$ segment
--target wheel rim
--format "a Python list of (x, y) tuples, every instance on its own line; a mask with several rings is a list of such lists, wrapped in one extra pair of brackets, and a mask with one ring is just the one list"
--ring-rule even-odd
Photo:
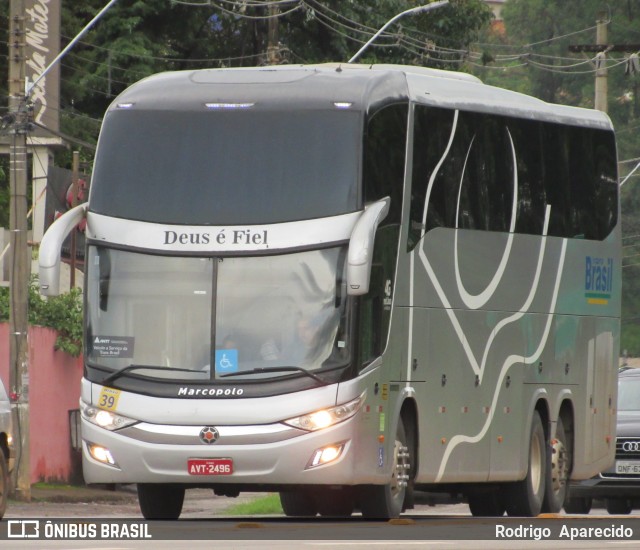
[(531, 445), (530, 470), (532, 488), (536, 494), (539, 493), (542, 484), (543, 464), (544, 457), (543, 456), (541, 443), (539, 437), (533, 437)]
[(403, 495), (408, 482), (409, 475), (408, 474), (410, 467), (408, 447), (404, 445), (402, 441), (396, 439), (394, 447), (392, 474), (390, 488), (391, 496), (395, 499), (399, 498)]
[(564, 489), (568, 475), (569, 464), (568, 463), (567, 450), (563, 442), (557, 439), (554, 439), (552, 446), (551, 466), (552, 470), (551, 474), (552, 482), (552, 490), (556, 495)]

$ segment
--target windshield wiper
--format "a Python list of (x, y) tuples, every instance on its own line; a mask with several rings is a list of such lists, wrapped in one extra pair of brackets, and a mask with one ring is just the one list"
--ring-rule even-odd
[(319, 377), (308, 370), (301, 367), (289, 366), (276, 366), (274, 367), (260, 367), (249, 370), (223, 374), (219, 375), (220, 378), (225, 377), (241, 376), (247, 374), (271, 373), (280, 372), (294, 372), (301, 373), (317, 381), (322, 385), (327, 385), (327, 383)]
[(189, 369), (176, 368), (159, 366), (139, 365), (129, 365), (113, 373), (104, 379), (100, 382), (105, 386), (112, 382), (116, 379), (130, 371), (140, 369), (146, 369), (167, 371), (182, 372), (196, 372)]

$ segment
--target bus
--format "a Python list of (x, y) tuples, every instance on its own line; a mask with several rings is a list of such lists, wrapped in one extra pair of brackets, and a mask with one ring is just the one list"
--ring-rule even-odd
[(61, 242), (77, 223), (86, 218), (84, 371), (81, 386), (83, 469), (87, 483), (136, 483), (143, 517), (177, 519), (181, 513), (186, 488), (211, 488), (216, 495), (233, 497), (244, 491), (278, 493), (286, 516), (348, 516), (358, 511), (364, 518), (394, 518), (414, 505), (416, 490), (463, 494), (473, 515), (534, 515), (561, 510), (570, 480), (587, 479), (608, 466), (614, 458), (621, 277), (621, 241), (615, 136), (609, 118), (602, 112), (556, 105), (486, 85), (469, 74), (395, 65), (320, 64), (315, 65), (166, 72), (146, 78), (121, 93), (106, 111), (98, 143), (88, 202), (64, 214), (44, 235), (39, 254), (41, 293), (58, 293)]

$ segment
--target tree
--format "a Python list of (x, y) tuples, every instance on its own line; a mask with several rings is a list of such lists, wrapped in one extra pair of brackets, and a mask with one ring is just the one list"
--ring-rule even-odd
[[(603, 6), (600, 0), (508, 0), (503, 10), (507, 38), (487, 37), (487, 47), (497, 53), (488, 67), (476, 70), (486, 81), (534, 95), (544, 100), (570, 105), (593, 108), (595, 69), (591, 54), (576, 55), (569, 52), (569, 44), (594, 44), (596, 19)], [(634, 355), (640, 355), (640, 218), (640, 178), (630, 180), (621, 191), (623, 239), (624, 250), (622, 320), (622, 348)], [(609, 105), (608, 111), (616, 129), (620, 159), (638, 159), (640, 155), (638, 92), (639, 75), (625, 71), (625, 54), (611, 52), (608, 75)], [(637, 27), (640, 16), (640, 3), (636, 2), (609, 3), (605, 16), (608, 20), (608, 43), (613, 44), (638, 43)], [(621, 162), (620, 171), (622, 177), (635, 166), (635, 162)], [(499, 66), (503, 67), (501, 71), (494, 70)]]
[[(159, 0), (136, 0), (115, 5), (63, 62), (62, 90), (64, 125), (67, 130), (87, 137), (87, 132), (97, 132), (97, 123), (78, 121), (80, 117), (99, 119), (112, 99), (129, 84), (159, 71), (230, 66), (252, 66), (266, 63), (268, 25), (274, 14), (264, 2), (216, 2), (199, 6), (191, 2)], [(283, 63), (345, 61), (381, 26), (394, 15), (418, 4), (415, 0), (379, 0), (373, 8), (368, 1), (312, 0), (296, 1), (280, 5), (277, 20), (279, 40), (279, 57)], [(425, 45), (446, 42), (448, 46), (464, 49), (491, 17), (489, 8), (480, 0), (452, 0), (451, 5), (434, 12), (413, 17), (390, 31), (394, 36), (383, 38), (362, 60), (392, 62), (417, 62), (427, 65), (447, 66), (447, 60), (423, 54)], [(103, 4), (105, 0), (86, 0), (82, 2), (65, 2), (63, 9), (62, 30), (66, 41), (74, 36)]]
[[(259, 65), (267, 63), (269, 25), (276, 21), (278, 29), (277, 57), (281, 63), (314, 63), (330, 61), (346, 61), (393, 15), (425, 2), (416, 0), (379, 0), (373, 4), (368, 0), (295, 0), (277, 3), (277, 13), (266, 0), (215, 0), (198, 2), (182, 0), (122, 0), (115, 4), (67, 55), (61, 62), (60, 128), (62, 133), (82, 142), (96, 143), (103, 114), (116, 95), (133, 83), (147, 76), (161, 71)], [(490, 10), (482, 0), (451, 0), (451, 5), (430, 13), (408, 17), (392, 27), (362, 58), (363, 62), (407, 63), (453, 69), (459, 68), (459, 52), (465, 50), (491, 18)], [(106, 5), (106, 0), (62, 1), (62, 48)], [(0, 169), (0, 224), (9, 217), (3, 196), (7, 185)], [(71, 167), (71, 151), (56, 152), (56, 165)], [(7, 73), (6, 38), (0, 42), (0, 71)], [(86, 164), (91, 162), (93, 152), (90, 147), (80, 147), (81, 157)], [(0, 21), (8, 21), (8, 2), (0, 4)], [(0, 84), (0, 93), (6, 106), (6, 77)]]

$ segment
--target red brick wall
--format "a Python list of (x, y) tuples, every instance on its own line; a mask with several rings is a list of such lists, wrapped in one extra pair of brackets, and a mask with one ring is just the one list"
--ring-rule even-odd
[[(57, 335), (54, 330), (40, 327), (30, 327), (28, 339), (29, 348), (30, 469), (32, 482), (43, 480), (69, 481), (78, 476), (77, 467), (77, 457), (71, 449), (69, 422), (69, 411), (78, 409), (82, 371), (82, 359), (72, 357), (64, 352), (53, 350)], [(12, 391), (9, 384), (9, 323), (0, 323), (0, 376), (8, 392)]]

